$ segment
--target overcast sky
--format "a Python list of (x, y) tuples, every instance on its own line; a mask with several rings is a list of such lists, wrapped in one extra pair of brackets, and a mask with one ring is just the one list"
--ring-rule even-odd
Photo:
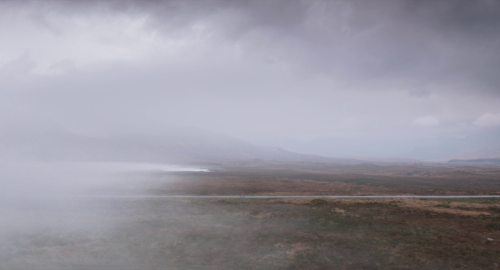
[(281, 146), (279, 142), (325, 138), (349, 138), (398, 141), (432, 137), (458, 137), (500, 125), (500, 1), (293, 1), (127, 1), (0, 1), (0, 122), (49, 123), (83, 135), (100, 137), (126, 133), (160, 134), (173, 125), (186, 125), (223, 133), (258, 144)]

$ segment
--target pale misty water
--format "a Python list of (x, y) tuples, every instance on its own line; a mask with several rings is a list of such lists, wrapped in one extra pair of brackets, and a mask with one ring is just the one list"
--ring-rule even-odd
[(90, 169), (107, 171), (112, 172), (136, 172), (145, 171), (143, 172), (152, 171), (177, 172), (187, 171), (204, 172), (209, 171), (206, 169), (190, 167), (186, 167), (175, 165), (156, 163), (149, 163), (127, 162), (88, 162), (86, 163), (76, 163), (77, 166), (82, 166)]
[[(1, 169), (0, 187), (2, 196), (36, 196), (59, 195), (80, 193), (107, 187), (107, 189), (133, 184), (139, 186), (146, 183), (151, 180), (151, 175), (172, 172), (208, 172), (208, 170), (202, 168), (178, 166), (170, 164), (150, 163), (114, 162), (5, 162), (0, 165)], [(174, 181), (176, 177), (156, 177), (154, 181)]]

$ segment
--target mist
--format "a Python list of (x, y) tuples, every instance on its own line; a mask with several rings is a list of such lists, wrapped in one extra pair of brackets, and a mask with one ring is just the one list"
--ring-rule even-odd
[[(159, 200), (139, 199), (119, 201), (118, 196), (217, 195), (237, 195), (244, 189), (251, 194), (282, 194), (331, 195), (337, 192), (376, 192), (418, 194), (412, 190), (394, 188), (391, 181), (362, 189), (371, 172), (398, 179), (416, 171), (417, 176), (462, 177), (465, 171), (447, 168), (449, 161), (491, 160), (500, 156), (500, 2), (487, 0), (403, 1), (336, 0), (328, 1), (272, 0), (268, 1), (95, 0), (89, 1), (0, 1), (0, 202), (0, 232), (0, 269), (158, 269), (170, 264), (170, 269), (221, 269), (248, 268), (258, 258), (257, 266), (265, 268), (298, 268), (307, 265), (294, 255), (319, 247), (312, 241), (320, 236), (310, 232), (322, 215), (329, 215), (332, 227), (350, 233), (337, 209), (337, 202), (329, 201), (319, 208), (311, 202), (236, 202), (229, 200)], [(350, 246), (331, 250), (345, 261), (357, 260), (360, 250)], [(432, 194), (488, 194), (483, 191), (435, 189)], [(289, 240), (295, 229), (311, 237), (306, 244)], [(358, 237), (368, 235), (369, 228), (362, 224)], [(314, 181), (316, 173), (336, 176)], [(263, 177), (277, 190), (266, 187), (267, 182), (254, 186)], [(268, 252), (258, 249), (260, 241), (269, 246)], [(497, 175), (479, 170), (466, 173)], [(272, 224), (260, 221), (274, 217)]]
[[(136, 269), (143, 267), (155, 267), (156, 262), (149, 263), (129, 245), (130, 226), (141, 226), (141, 222), (149, 222), (153, 219), (168, 222), (175, 217), (177, 211), (182, 211), (182, 206), (174, 207), (168, 204), (167, 212), (164, 208), (161, 215), (144, 205), (128, 208), (124, 205), (136, 204), (138, 200), (120, 201), (119, 196), (151, 195), (151, 187), (161, 184), (176, 183), (177, 177), (170, 172), (206, 172), (206, 169), (184, 167), (171, 165), (148, 163), (114, 162), (37, 161), (17, 159), (18, 160), (3, 160), (1, 164), (0, 197), (0, 240), (2, 269), (67, 269), (68, 267), (76, 269), (107, 269), (111, 268)], [(134, 237), (143, 244), (151, 245), (151, 242), (145, 242), (135, 231)], [(147, 212), (137, 215), (137, 207)]]

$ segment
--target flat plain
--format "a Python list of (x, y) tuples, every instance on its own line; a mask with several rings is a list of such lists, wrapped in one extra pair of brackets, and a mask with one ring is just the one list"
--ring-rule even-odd
[[(381, 199), (361, 198), (357, 199), (297, 198), (275, 199), (234, 199), (108, 198), (73, 198), (61, 199), (27, 200), (15, 203), (3, 201), (1, 229), (0, 269), (315, 269), (498, 269), (500, 254), (500, 199), (407, 199), (391, 198)], [(500, 189), (500, 170), (496, 167), (482, 167), (414, 164), (384, 165), (363, 164), (355, 165), (275, 163), (255, 161), (246, 163), (223, 163), (211, 165), (211, 172), (162, 172), (127, 174), (121, 181), (90, 191), (96, 194), (187, 195), (237, 195), (243, 190), (248, 195), (359, 195), (422, 195), (497, 194)]]

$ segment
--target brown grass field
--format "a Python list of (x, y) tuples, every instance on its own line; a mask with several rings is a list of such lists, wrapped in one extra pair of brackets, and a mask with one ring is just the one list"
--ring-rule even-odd
[[(148, 194), (163, 195), (237, 195), (243, 189), (247, 195), (359, 195), (404, 195), (500, 195), (500, 167), (447, 166), (412, 164), (390, 165), (385, 166), (370, 164), (345, 165), (316, 163), (277, 163), (261, 162), (231, 163), (214, 166), (212, 172), (202, 172), (164, 173), (152, 174), (149, 182)], [(409, 176), (404, 173), (413, 171), (419, 171), (427, 173)], [(128, 192), (121, 186), (115, 186), (113, 190), (121, 189), (120, 192)], [(131, 192), (136, 192), (136, 187), (132, 186)]]
[[(4, 209), (2, 216), (12, 220), (12, 224), (3, 221), (0, 236), (0, 269), (500, 269), (500, 199), (324, 199), (297, 198), (283, 199), (241, 199), (103, 198), (99, 199), (77, 198), (58, 202), (24, 202), (15, 204), (17, 210), (11, 213)], [(211, 172), (189, 172), (141, 174), (128, 175), (122, 181), (92, 192), (117, 194), (236, 195), (243, 189), (247, 195), (356, 195), (437, 194), (496, 194), (500, 189), (500, 172), (499, 168), (408, 165), (367, 165), (290, 164), (255, 162), (246, 164), (231, 163), (213, 166)], [(403, 174), (413, 170), (433, 172), (428, 176), (420, 175), (408, 176)]]

